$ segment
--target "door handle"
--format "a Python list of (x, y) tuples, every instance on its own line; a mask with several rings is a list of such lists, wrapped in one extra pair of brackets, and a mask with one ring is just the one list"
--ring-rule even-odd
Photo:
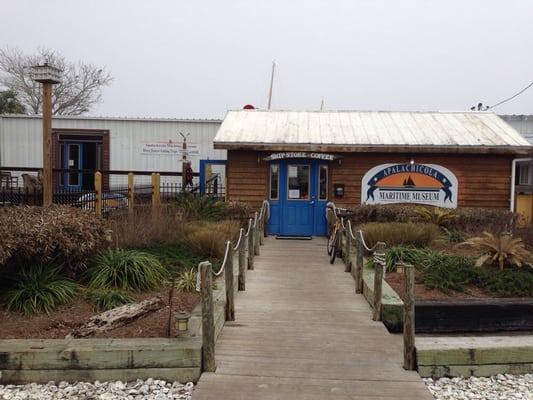
[(312, 201), (311, 200), (310, 205), (312, 205), (316, 202)]

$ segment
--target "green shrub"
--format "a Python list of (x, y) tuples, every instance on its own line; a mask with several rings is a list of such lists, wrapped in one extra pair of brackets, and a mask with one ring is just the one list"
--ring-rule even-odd
[(502, 296), (533, 296), (533, 272), (530, 270), (521, 270), (513, 268), (508, 268), (502, 272), (498, 272), (493, 268), (488, 269), (478, 269), (475, 284), (489, 292)]
[(474, 285), (490, 293), (503, 296), (533, 296), (533, 273), (530, 269), (522, 270), (511, 268), (499, 272), (496, 268), (487, 268), (483, 269), (475, 268), (475, 257), (452, 255), (428, 249), (420, 249), (397, 246), (386, 250), (386, 261), (389, 267), (394, 265), (398, 261), (414, 265), (424, 285), (429, 288), (436, 288), (446, 292), (451, 290), (464, 291), (467, 285)]
[(217, 220), (224, 219), (227, 215), (227, 203), (207, 196), (200, 196), (187, 192), (177, 195), (175, 203), (181, 211), (185, 218), (193, 220)]
[(440, 236), (440, 231), (437, 225), (422, 223), (403, 223), (396, 222), (392, 223), (369, 223), (361, 226), (365, 240), (368, 246), (372, 246), (379, 241), (385, 242), (389, 246), (403, 245), (408, 246), (423, 247), (428, 245)]
[(135, 298), (127, 292), (121, 290), (111, 289), (105, 289), (103, 290), (93, 290), (88, 292), (86, 297), (89, 302), (93, 305), (96, 311), (107, 311), (122, 305), (131, 303), (135, 302)]
[(455, 230), (450, 230), (446, 229), (445, 232), (445, 236), (446, 240), (450, 243), (460, 243), (465, 241), (467, 237), (465, 233), (463, 231)]
[(192, 268), (183, 272), (179, 277), (176, 282), (176, 289), (180, 292), (193, 292), (196, 290), (197, 274), (197, 268)]
[(139, 248), (138, 250), (146, 252), (156, 256), (163, 265), (169, 272), (173, 278), (179, 277), (183, 271), (197, 267), (200, 262), (205, 261), (205, 258), (196, 254), (189, 248), (182, 245), (168, 244)]
[(159, 288), (168, 280), (169, 276), (168, 272), (161, 263), (154, 255), (136, 250), (115, 249), (105, 251), (94, 257), (90, 266), (87, 272), (89, 279), (89, 286), (94, 289), (108, 289), (115, 288), (125, 290), (150, 290)]
[(68, 206), (53, 205), (49, 207), (36, 207), (22, 206), (0, 207), (0, 267), (9, 264), (17, 265), (32, 264), (46, 264), (53, 260), (64, 264), (64, 266), (74, 270), (84, 267), (84, 262), (89, 255), (104, 245), (109, 237), (109, 232), (104, 221), (91, 212)]
[(45, 312), (49, 314), (59, 305), (67, 303), (73, 297), (77, 291), (77, 285), (73, 282), (61, 276), (60, 273), (61, 268), (57, 266), (40, 264), (36, 266), (27, 266), (23, 268), (15, 279), (15, 283), (13, 288), (7, 292), (6, 297), (7, 310), (22, 312), (26, 315), (30, 315), (41, 312)]
[(457, 218), (457, 214), (455, 210), (446, 208), (432, 207), (415, 207), (414, 211), (420, 221), (428, 223), (432, 223), (440, 227), (445, 227), (451, 224)]

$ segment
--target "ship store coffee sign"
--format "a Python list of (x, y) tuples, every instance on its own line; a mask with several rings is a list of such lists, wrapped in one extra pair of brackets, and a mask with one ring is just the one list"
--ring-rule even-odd
[(401, 203), (422, 204), (450, 208), (456, 208), (458, 186), (457, 179), (451, 171), (441, 166), (433, 164), (382, 164), (371, 169), (363, 176), (361, 198), (363, 204), (386, 204)]

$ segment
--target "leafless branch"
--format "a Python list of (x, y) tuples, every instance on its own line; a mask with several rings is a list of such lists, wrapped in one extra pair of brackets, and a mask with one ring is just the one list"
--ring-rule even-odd
[(113, 78), (108, 70), (81, 61), (77, 63), (67, 62), (63, 56), (55, 51), (39, 47), (35, 55), (25, 55), (19, 49), (3, 48), (0, 52), (0, 85), (14, 92), (21, 103), (25, 106), (28, 111), (36, 114), (41, 112), (42, 102), (42, 92), (39, 84), (35, 83), (29, 76), (29, 67), (46, 62), (59, 68), (63, 71), (60, 83), (54, 87), (52, 103), (53, 113), (57, 115), (79, 115), (87, 112), (101, 100), (102, 89), (110, 84)]

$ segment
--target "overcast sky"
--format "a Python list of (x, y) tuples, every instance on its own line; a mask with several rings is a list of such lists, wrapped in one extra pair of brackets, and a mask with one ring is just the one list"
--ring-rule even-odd
[[(298, 0), (270, 1), (86, 0), (1, 0), (0, 46), (18, 47), (26, 52), (33, 52), (38, 45), (56, 49), (72, 61), (81, 60), (109, 67), (115, 79), (111, 86), (105, 89), (102, 103), (91, 111), (90, 115), (204, 118), (222, 118), (227, 109), (239, 108), (248, 103), (262, 108), (266, 107), (271, 64), (274, 59), (278, 65), (274, 88), (273, 109), (318, 109), (323, 97), (326, 109), (417, 110), (466, 110), (479, 101), (490, 105), (510, 96), (533, 81), (533, 1), (529, 0), (444, 0), (336, 1)], [(518, 98), (493, 110), (498, 113), (533, 114), (533, 87)]]

